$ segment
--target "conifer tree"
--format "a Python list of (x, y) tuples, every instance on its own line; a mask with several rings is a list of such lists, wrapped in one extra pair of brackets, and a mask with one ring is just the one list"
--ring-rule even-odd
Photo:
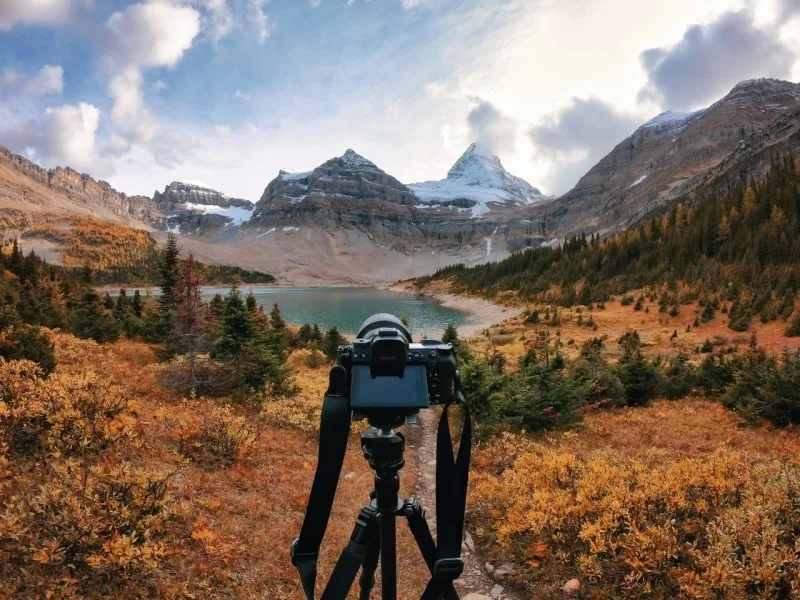
[(337, 356), (339, 346), (346, 345), (348, 341), (341, 334), (336, 326), (332, 326), (327, 332), (322, 343), (322, 352), (331, 360), (335, 360)]
[(207, 307), (201, 298), (201, 278), (195, 257), (190, 253), (188, 258), (182, 265), (181, 275), (176, 288), (177, 301), (178, 305), (175, 316), (173, 329), (168, 339), (169, 352), (174, 355), (182, 355), (186, 356), (187, 372), (187, 387), (191, 389), (197, 389), (201, 384), (198, 371), (198, 354), (205, 352), (209, 349), (208, 335), (210, 330), (210, 325), (207, 318)]
[(141, 318), (143, 313), (143, 304), (140, 292), (138, 289), (136, 289), (133, 296), (131, 303), (131, 308), (133, 313), (136, 317)]

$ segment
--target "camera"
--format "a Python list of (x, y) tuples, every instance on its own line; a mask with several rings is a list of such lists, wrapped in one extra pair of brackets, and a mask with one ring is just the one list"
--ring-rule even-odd
[(420, 343), (414, 343), (408, 330), (398, 318), (390, 314), (380, 313), (372, 316), (364, 321), (352, 345), (339, 347), (337, 363), (346, 370), (346, 389), (354, 415), (370, 418), (377, 412), (389, 412), (402, 416), (410, 415), (433, 404), (447, 404), (455, 399), (455, 382), (457, 374), (456, 350), (452, 345), (433, 340), (424, 340)]

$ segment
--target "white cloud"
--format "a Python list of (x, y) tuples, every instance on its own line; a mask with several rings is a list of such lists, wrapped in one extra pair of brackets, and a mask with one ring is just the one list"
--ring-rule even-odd
[(322, 0), (309, 0), (309, 4), (312, 8), (316, 8), (320, 6), (322, 2)]
[(169, 85), (164, 81), (159, 79), (159, 80), (154, 81), (151, 85), (152, 89), (157, 93), (160, 92), (169, 88)]
[(44, 65), (35, 75), (28, 77), (12, 69), (7, 69), (0, 78), (0, 91), (10, 95), (19, 94), (30, 96), (40, 96), (52, 94), (60, 94), (63, 89), (63, 67), (56, 65)]
[(100, 109), (86, 102), (75, 105), (63, 105), (46, 109), (42, 119), (37, 124), (30, 124), (12, 133), (18, 145), (26, 148), (35, 160), (51, 165), (62, 165), (69, 166), (79, 171), (89, 172), (96, 177), (106, 177), (114, 173), (109, 159), (100, 156), (98, 152), (96, 136), (100, 121)]
[(423, 0), (402, 0), (402, 4), (405, 9), (411, 9), (416, 7), (422, 4)]
[(211, 30), (211, 38), (213, 43), (217, 44), (232, 32), (236, 23), (234, 16), (226, 0), (203, 0), (209, 15), (207, 19)]
[[(191, 7), (174, 5), (164, 0), (153, 0), (149, 2), (130, 5), (125, 10), (112, 13), (107, 22), (107, 27), (114, 36), (110, 44), (111, 60), (109, 64), (111, 74), (108, 84), (108, 92), (114, 101), (111, 111), (111, 118), (118, 130), (129, 142), (146, 144), (152, 141), (159, 132), (160, 125), (147, 109), (143, 99), (143, 68), (174, 67), (190, 47), (200, 30), (200, 14)], [(155, 82), (154, 89), (163, 89), (167, 84)]]
[(234, 98), (242, 100), (249, 100), (250, 98), (250, 94), (244, 91), (237, 89), (234, 93)]
[(264, 44), (272, 32), (273, 28), (265, 8), (269, 0), (250, 0), (250, 10), (252, 14), (253, 25), (256, 31), (257, 39), (259, 44)]
[(128, 67), (111, 77), (108, 86), (109, 95), (113, 98), (114, 102), (111, 111), (111, 118), (122, 134), (131, 141), (145, 143), (153, 139), (160, 129), (157, 121), (144, 106), (142, 87), (142, 72), (134, 67)]
[(76, 6), (89, 4), (84, 0), (1, 0), (0, 5), (0, 31), (8, 31), (17, 25), (55, 25), (63, 23), (69, 20), (73, 11)]
[(230, 125), (222, 125), (218, 125), (214, 126), (214, 129), (217, 134), (221, 136), (229, 136), (232, 132)]
[(111, 15), (107, 22), (108, 27), (115, 37), (112, 43), (112, 51), (115, 61), (120, 65), (134, 65), (138, 67), (155, 67), (174, 66), (191, 46), (194, 39), (200, 31), (200, 14), (190, 7), (173, 5), (162, 0), (153, 0), (152, 2), (135, 4)]

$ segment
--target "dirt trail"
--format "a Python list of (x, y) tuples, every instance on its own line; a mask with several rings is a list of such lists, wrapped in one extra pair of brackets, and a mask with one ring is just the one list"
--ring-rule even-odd
[[(426, 511), (429, 524), (434, 535), (436, 530), (435, 499), (436, 447), (437, 430), (440, 411), (435, 409), (419, 411), (419, 424), (407, 426), (408, 444), (416, 455), (418, 469), (414, 494)], [(503, 600), (515, 600), (514, 596), (504, 590), (497, 596), (489, 595), (498, 584), (487, 573), (484, 567), (485, 562), (475, 551), (470, 532), (465, 529), (465, 539), (462, 545), (462, 557), (465, 563), (464, 573), (456, 582), (456, 588), (461, 599), (471, 592)]]

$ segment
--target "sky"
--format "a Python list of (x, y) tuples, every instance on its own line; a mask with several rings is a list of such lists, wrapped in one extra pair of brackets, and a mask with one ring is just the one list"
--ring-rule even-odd
[(46, 167), (69, 166), (110, 183), (124, 193), (150, 195), (176, 180), (199, 182), (234, 196), (256, 201), (280, 169), (309, 170), (351, 147), (405, 183), (442, 178), (469, 144), (476, 140), (496, 152), (508, 170), (554, 196), (568, 191), (587, 170), (640, 125), (664, 110), (693, 111), (715, 102), (741, 80), (762, 76), (800, 81), (800, 0), (494, 0), (0, 0), (0, 143)]

